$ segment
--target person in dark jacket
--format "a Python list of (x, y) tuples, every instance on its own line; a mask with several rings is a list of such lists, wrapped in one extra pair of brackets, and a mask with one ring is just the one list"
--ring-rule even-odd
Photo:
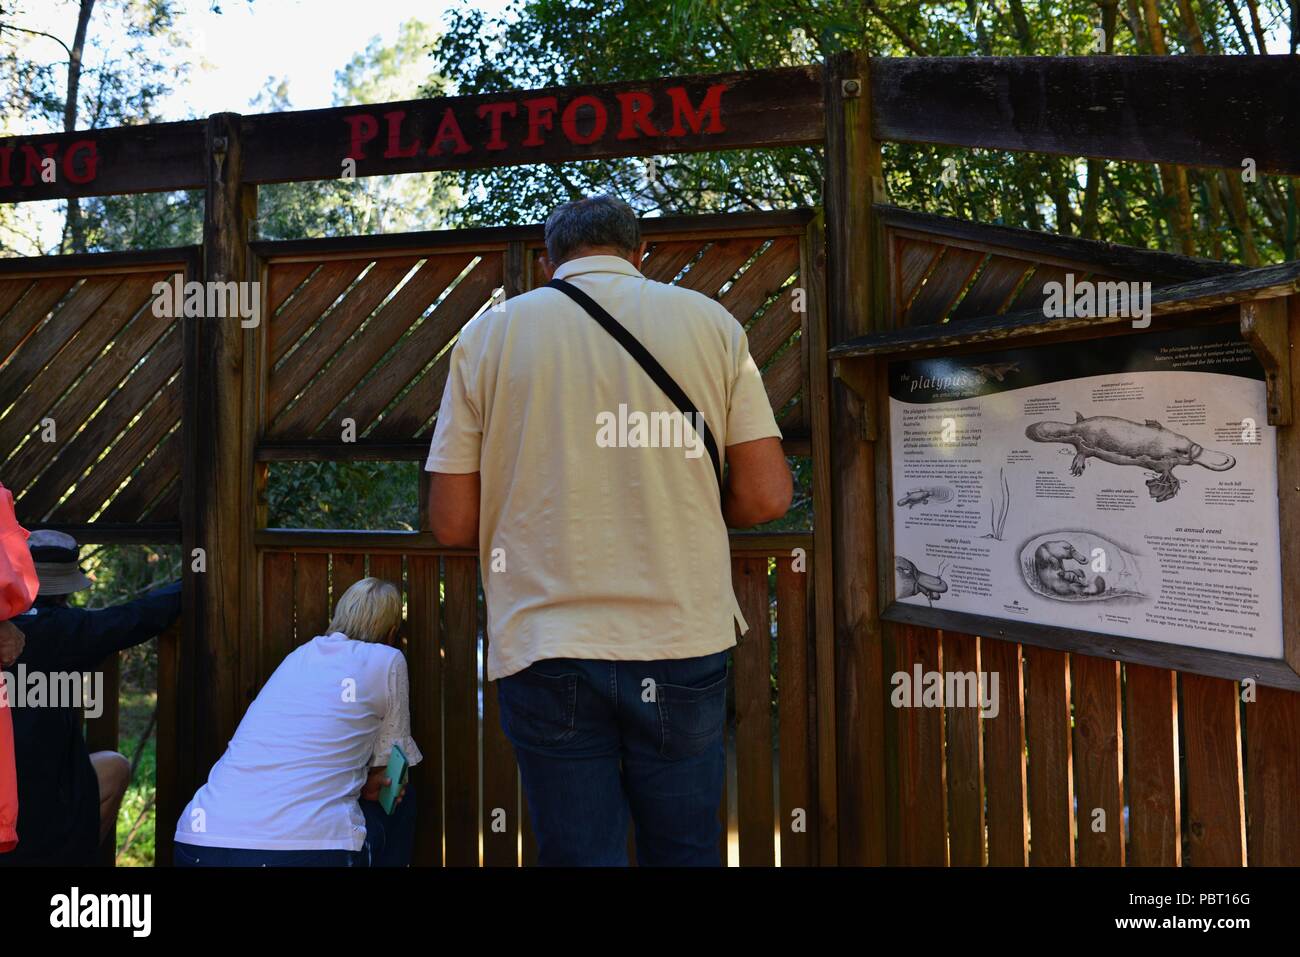
[[(98, 671), (109, 654), (143, 643), (161, 633), (178, 618), (181, 608), (181, 582), (167, 584), (134, 601), (97, 611), (71, 607), (67, 597), (92, 585), (79, 566), (77, 543), (71, 536), (51, 530), (37, 530), (28, 541), (41, 585), (33, 609), (13, 621), (27, 637), (23, 652), (9, 669), (19, 801), (18, 847), (0, 857), (0, 866), (92, 865), (100, 843), (114, 830), (118, 810), (130, 778), (129, 761), (116, 751), (90, 753), (81, 730), (84, 710), (81, 701), (60, 700), (54, 689), (69, 687), (72, 674)], [(45, 700), (38, 699), (30, 690), (44, 684)]]

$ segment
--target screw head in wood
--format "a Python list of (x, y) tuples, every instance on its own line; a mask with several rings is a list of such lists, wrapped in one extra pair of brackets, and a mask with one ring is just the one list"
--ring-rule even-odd
[(861, 84), (859, 80), (855, 78), (850, 78), (842, 80), (842, 95), (850, 97), (854, 97), (858, 96), (861, 90)]

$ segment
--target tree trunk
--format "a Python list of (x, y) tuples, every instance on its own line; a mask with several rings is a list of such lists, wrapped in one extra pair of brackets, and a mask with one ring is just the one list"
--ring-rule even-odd
[[(1181, 167), (1161, 163), (1159, 167), (1162, 190), (1170, 200), (1174, 210), (1171, 231), (1175, 236), (1184, 255), (1193, 255), (1195, 248), (1192, 226), (1191, 207), (1186, 171)], [(1143, 0), (1146, 17), (1146, 26), (1153, 53), (1159, 56), (1168, 55), (1156, 0)]]
[[(88, 26), (93, 10), (95, 0), (81, 0), (76, 31), (69, 58), (67, 80), (67, 93), (64, 110), (64, 132), (73, 132), (76, 127), (79, 87), (82, 68), (82, 59)], [(76, 197), (70, 197), (67, 202), (64, 244), (66, 251), (77, 253), (85, 252), (85, 236), (79, 201)]]

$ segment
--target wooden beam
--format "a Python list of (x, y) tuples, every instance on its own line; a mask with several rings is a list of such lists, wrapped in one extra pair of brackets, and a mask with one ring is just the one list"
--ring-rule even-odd
[(1065, 265), (1087, 263), (1093, 272), (1161, 283), (1217, 276), (1247, 269), (1241, 265), (1124, 245), (1002, 225), (970, 221), (907, 209), (887, 204), (876, 204), (874, 211), (882, 224), (905, 235), (928, 240), (938, 237), (969, 243), (973, 249), (1004, 254), (1017, 251), (1033, 262)]
[[(864, 401), (839, 381), (831, 383), (831, 512), (818, 515), (818, 523), (835, 529), (832, 545), (835, 618), (839, 864), (886, 864), (886, 789), (884, 761), (885, 715), (882, 639), (878, 602), (876, 521), (873, 492), (877, 453), (874, 444), (863, 439)], [(871, 204), (884, 196), (879, 143), (871, 138), (870, 79), (865, 55), (849, 51), (829, 59), (825, 72), (826, 147), (824, 196), (827, 230), (827, 292), (828, 344), (841, 342), (869, 331), (882, 316), (883, 289), (878, 281), (878, 235)]]
[(1275, 298), (1242, 303), (1240, 321), (1242, 336), (1251, 346), (1265, 371), (1268, 424), (1275, 426), (1283, 426), (1292, 424), (1291, 340), (1288, 325), (1288, 299)]
[(1245, 159), (1253, 159), (1258, 172), (1300, 174), (1300, 103), (1293, 94), (1300, 81), (1300, 62), (1294, 56), (1243, 56), (932, 57), (872, 59), (873, 133), (878, 140), (935, 144), (1223, 168), (1240, 172)]
[[(823, 136), (820, 66), (808, 66), (415, 100), (306, 111), (290, 111), (240, 117), (237, 121), (244, 146), (243, 183), (269, 183), (415, 172), (743, 148), (817, 144)], [(0, 202), (205, 187), (205, 121), (174, 123), (0, 139)], [(55, 159), (53, 182), (42, 179), (42, 159)]]
[[(246, 437), (244, 368), (246, 333), (236, 318), (202, 317), (181, 319), (185, 343), (183, 366), (183, 477), (182, 534), (185, 599), (181, 673), (192, 679), (183, 700), (193, 701), (193, 742), (181, 741), (182, 749), (191, 744), (193, 784), (204, 777), (233, 734), (241, 710), (243, 644), (256, 642), (256, 623), (244, 620), (247, 578), (252, 575), (251, 530), (253, 503), (244, 499), (252, 471), (251, 444)], [(255, 218), (255, 191), (240, 184), (244, 153), (237, 114), (216, 114), (206, 126), (207, 168), (202, 281), (247, 281), (249, 263), (247, 241), (249, 225)], [(195, 549), (203, 549), (204, 572), (194, 571)]]
[(1030, 340), (1043, 339), (1049, 336), (1104, 335), (1112, 332), (1157, 331), (1159, 319), (1195, 312), (1203, 313), (1288, 296), (1300, 289), (1300, 260), (1287, 263), (1158, 288), (1150, 292), (1151, 329), (1134, 326), (1135, 319), (1123, 316), (1077, 317), (1045, 317), (1042, 308), (1026, 309), (984, 319), (876, 332), (861, 336), (833, 347), (830, 353), (833, 360), (865, 356), (901, 356), (948, 350), (978, 343), (988, 343), (1003, 347), (1029, 344)]

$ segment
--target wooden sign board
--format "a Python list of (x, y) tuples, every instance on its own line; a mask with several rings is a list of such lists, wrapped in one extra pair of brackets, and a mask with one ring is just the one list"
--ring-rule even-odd
[[(756, 147), (820, 144), (824, 135), (823, 88), (819, 65), (769, 70), (406, 101), (383, 104), (244, 116), (240, 120), (245, 183), (266, 183), (605, 158)], [(205, 121), (0, 139), (0, 202), (204, 187)]]
[(1300, 262), (1208, 277), (1153, 290), (1139, 313), (1058, 315), (1045, 307), (1000, 317), (871, 333), (831, 349), (838, 378), (882, 412), (872, 426), (882, 439), (882, 480), (876, 492), (885, 619), (1300, 691), (1300, 611), (1285, 588), (1300, 566), (1300, 460), (1291, 340), (1300, 332)]

